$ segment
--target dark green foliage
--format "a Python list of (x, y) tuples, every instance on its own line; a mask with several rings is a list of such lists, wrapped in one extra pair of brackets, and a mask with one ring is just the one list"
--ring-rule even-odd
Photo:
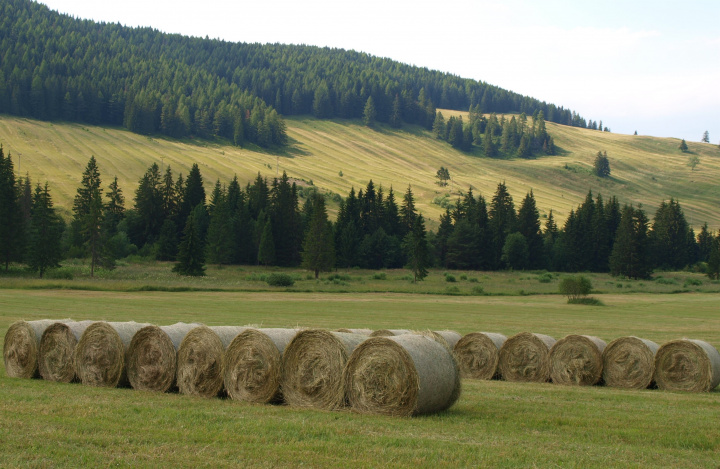
[(559, 293), (568, 297), (568, 302), (575, 301), (588, 295), (592, 289), (592, 282), (586, 277), (581, 276), (577, 277), (566, 277), (562, 279), (559, 285)]
[(710, 143), (709, 132), (706, 130), (703, 134), (703, 136), (701, 140), (701, 142), (706, 143)]
[(81, 184), (77, 191), (73, 205), (73, 220), (72, 224), (74, 245), (83, 247), (86, 254), (90, 256), (91, 272), (91, 277), (94, 276), (95, 267), (101, 262), (101, 258), (106, 254), (104, 244), (107, 240), (109, 234), (103, 231), (104, 215), (100, 174), (95, 157), (91, 157), (82, 176)]
[[(544, 263), (543, 240), (540, 225), (539, 213), (537, 209), (532, 189), (523, 200), (518, 211), (518, 219), (517, 228), (519, 233), (523, 236), (527, 246), (528, 257), (527, 258), (527, 264), (521, 268), (539, 269)], [(517, 269), (517, 267), (511, 267)]]
[(720, 233), (712, 242), (710, 248), (710, 252), (708, 257), (707, 266), (707, 276), (711, 279), (717, 280), (720, 279)]
[(429, 259), (429, 255), (424, 222), (422, 215), (416, 215), (412, 228), (406, 235), (403, 241), (403, 246), (407, 259), (408, 267), (413, 271), (413, 283), (417, 283), (418, 280), (422, 280), (428, 275)]
[(14, 260), (21, 258), (22, 225), (23, 221), (21, 217), (21, 208), (19, 204), (19, 188), (15, 178), (14, 169), (10, 153), (5, 158), (2, 146), (0, 144), (0, 254), (5, 265), (5, 271), (9, 270), (9, 263)]
[(317, 196), (314, 201), (311, 219), (304, 238), (302, 253), (302, 267), (313, 272), (317, 280), (320, 271), (328, 271), (335, 265), (335, 250), (332, 233), (332, 225), (328, 220), (325, 205), (325, 201), (323, 196)]
[(195, 211), (193, 211), (188, 218), (184, 230), (184, 234), (178, 250), (177, 263), (173, 268), (173, 272), (176, 272), (181, 275), (192, 276), (205, 276), (205, 262), (203, 242), (198, 224)]
[(662, 202), (655, 215), (650, 236), (651, 250), (654, 266), (663, 269), (679, 270), (696, 261), (696, 254), (695, 237), (684, 216), (682, 209), (677, 201), (671, 198), (669, 202)]
[(290, 275), (282, 273), (272, 273), (267, 277), (266, 281), (270, 286), (287, 287), (294, 285), (294, 279)]
[(516, 230), (517, 218), (512, 198), (504, 182), (499, 184), (493, 197), (489, 214), (489, 225), (493, 251), (491, 260), (493, 268), (500, 268), (501, 262), (502, 251), (507, 236)]
[(607, 156), (607, 152), (601, 152), (599, 150), (594, 161), (594, 168), (595, 174), (599, 177), (605, 178), (609, 177), (611, 172), (610, 167), (609, 160)]
[(513, 270), (522, 270), (528, 267), (529, 261), (529, 251), (528, 244), (525, 237), (518, 231), (507, 236), (504, 246), (503, 246), (501, 259), (507, 267)]
[(163, 198), (159, 167), (154, 162), (140, 180), (138, 187), (135, 193), (135, 201), (134, 206), (137, 217), (132, 224), (135, 228), (136, 235), (133, 240), (139, 247), (149, 243), (151, 244), (157, 240), (164, 222), (163, 211)]
[(259, 244), (257, 254), (257, 263), (264, 265), (272, 265), (275, 261), (275, 245), (272, 230), (272, 225), (270, 220), (268, 219), (264, 224), (259, 241)]
[(688, 147), (684, 139), (682, 139), (681, 144), (680, 142), (679, 148), (682, 152), (686, 152), (688, 151)]
[(439, 170), (437, 172), (435, 177), (439, 180), (435, 183), (442, 187), (448, 186), (448, 182), (451, 178), (448, 169), (442, 166), (441, 166)]
[(649, 278), (652, 271), (648, 235), (648, 220), (642, 209), (626, 205), (622, 211), (621, 220), (617, 232), (612, 253), (609, 260), (610, 274), (617, 276), (622, 276), (635, 279)]
[(713, 233), (709, 231), (707, 223), (704, 223), (699, 234), (697, 236), (698, 257), (698, 261), (703, 262), (708, 262), (712, 248), (714, 240)]
[(371, 95), (367, 100), (363, 112), (363, 122), (366, 126), (370, 127), (374, 127), (377, 117), (377, 112)]
[(31, 220), (29, 234), (27, 261), (28, 267), (33, 271), (38, 272), (41, 279), (48, 269), (59, 267), (59, 263), (62, 258), (60, 244), (64, 226), (62, 219), (55, 213), (47, 182), (44, 187), (37, 185), (33, 199)]
[(294, 183), (290, 185), (288, 175), (284, 171), (282, 177), (278, 180), (274, 180), (270, 194), (270, 214), (273, 230), (273, 238), (275, 242), (275, 263), (282, 266), (294, 266), (300, 263), (300, 256), (303, 228), (298, 205), (297, 188)]
[(208, 262), (219, 265), (232, 263), (233, 249), (232, 226), (231, 209), (227, 201), (226, 192), (218, 181), (212, 195), (210, 205), (208, 209), (209, 215), (209, 224), (206, 242), (206, 258)]

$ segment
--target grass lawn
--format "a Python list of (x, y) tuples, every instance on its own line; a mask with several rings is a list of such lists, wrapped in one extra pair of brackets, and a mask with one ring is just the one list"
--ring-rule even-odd
[[(405, 419), (243, 404), (225, 399), (203, 399), (174, 394), (160, 394), (123, 389), (95, 389), (79, 385), (7, 378), (3, 368), (0, 372), (0, 452), (3, 466), (182, 466), (253, 467), (292, 466), (326, 467), (551, 466), (584, 467), (631, 466), (716, 467), (720, 456), (720, 390), (704, 394), (617, 390), (603, 387), (573, 388), (547, 384), (465, 381), (459, 402), (447, 412), (425, 417)], [(460, 296), (406, 293), (246, 291), (109, 291), (11, 287), (3, 277), (0, 292), (0, 335), (16, 319), (61, 318), (147, 321), (161, 324), (196, 321), (212, 324), (256, 324), (271, 327), (289, 326), (454, 329), (462, 333), (480, 330), (510, 334), (528, 330), (560, 337), (572, 333), (596, 335), (607, 341), (623, 335), (637, 335), (660, 343), (679, 337), (699, 338), (720, 346), (720, 319), (717, 293), (661, 295), (650, 292), (597, 294), (606, 307), (568, 305), (560, 295), (504, 296)], [(405, 284), (391, 279), (377, 282)]]

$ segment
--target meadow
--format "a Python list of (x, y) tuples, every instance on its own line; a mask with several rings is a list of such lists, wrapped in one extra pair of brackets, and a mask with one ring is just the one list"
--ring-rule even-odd
[[(458, 403), (445, 413), (407, 419), (245, 404), (225, 399), (201, 399), (172, 393), (163, 394), (9, 378), (0, 369), (0, 452), (3, 466), (59, 467), (96, 466), (266, 467), (283, 466), (336, 467), (538, 466), (595, 467), (715, 467), (720, 457), (720, 389), (706, 394), (685, 394), (655, 390), (633, 391), (599, 387), (577, 388), (556, 385), (463, 380), (463, 393)], [(445, 271), (432, 271), (427, 282), (415, 287), (404, 279), (408, 271), (343, 271), (315, 282), (299, 271), (287, 271), (301, 278), (291, 289), (272, 289), (258, 279), (270, 271), (257, 268), (209, 269), (208, 278), (195, 285), (203, 290), (185, 291), (167, 276), (168, 265), (139, 266), (130, 264), (110, 273), (122, 278), (87, 279), (78, 271), (73, 280), (32, 280), (19, 275), (0, 278), (0, 337), (14, 320), (50, 318), (129, 320), (167, 324), (177, 321), (281, 327), (304, 326), (334, 328), (344, 327), (450, 329), (463, 333), (483, 330), (511, 335), (526, 330), (559, 338), (571, 333), (595, 335), (607, 341), (623, 335), (634, 335), (660, 342), (682, 337), (698, 338), (720, 347), (717, 284), (706, 281), (689, 287), (687, 293), (661, 294), (656, 289), (679, 288), (689, 279), (703, 278), (693, 273), (660, 273), (661, 278), (674, 280), (678, 285), (655, 281), (629, 282), (593, 274), (594, 294), (605, 306), (570, 305), (557, 292), (557, 278), (545, 284), (536, 279), (544, 273), (453, 273), (457, 282), (447, 282)], [(447, 285), (458, 285), (463, 289), (481, 285), (488, 294), (446, 292)], [(536, 290), (536, 294), (518, 294), (514, 289)], [(84, 266), (63, 267), (80, 271)]]

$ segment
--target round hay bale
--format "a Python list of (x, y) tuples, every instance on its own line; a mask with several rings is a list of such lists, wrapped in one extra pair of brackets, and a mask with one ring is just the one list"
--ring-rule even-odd
[(43, 333), (40, 343), (38, 361), (39, 372), (43, 379), (50, 381), (63, 382), (70, 382), (75, 381), (77, 377), (74, 362), (74, 355), (76, 346), (84, 331), (96, 321), (89, 320), (77, 322), (56, 322), (48, 327)]
[(708, 392), (720, 385), (720, 353), (711, 345), (701, 340), (679, 339), (663, 344), (658, 350), (655, 357), (655, 381), (660, 389), (674, 391)]
[(282, 373), (282, 356), (287, 346), (298, 333), (297, 329), (268, 329), (247, 330), (237, 336), (228, 347), (223, 359), (223, 380), (229, 396), (235, 400), (259, 403), (266, 403), (277, 402), (281, 400), (280, 386)]
[(450, 330), (444, 330), (440, 331), (433, 331), (438, 335), (443, 338), (451, 351), (453, 350), (455, 346), (462, 336), (458, 332)]
[(149, 390), (161, 392), (171, 391), (176, 383), (177, 359), (177, 352), (182, 341), (191, 330), (201, 325), (198, 324), (177, 323), (169, 326), (161, 326), (149, 325), (139, 330), (133, 337), (128, 348), (127, 357), (127, 375), (131, 386), (137, 390)]
[(349, 333), (359, 334), (369, 336), (374, 332), (372, 329), (361, 328), (359, 329), (353, 329), (341, 328), (336, 330), (336, 332), (340, 332)]
[(177, 385), (180, 393), (205, 397), (214, 397), (219, 395), (223, 389), (222, 361), (226, 349), (233, 339), (242, 332), (248, 329), (248, 327), (229, 326), (200, 326), (189, 331), (180, 344), (177, 355)]
[(460, 371), (462, 377), (465, 378), (488, 380), (499, 377), (498, 366), (500, 349), (507, 339), (504, 335), (496, 333), (478, 332), (473, 332), (462, 337), (457, 343), (454, 348), (454, 352)]
[(648, 340), (630, 336), (618, 338), (609, 343), (603, 352), (603, 380), (606, 386), (636, 389), (644, 389), (650, 387), (653, 381), (655, 366), (655, 355), (659, 347), (656, 343)]
[(347, 391), (348, 401), (353, 410), (360, 412), (397, 416), (407, 416), (439, 412), (452, 406), (459, 397), (461, 388), (459, 371), (451, 352), (441, 344), (427, 336), (415, 335), (403, 335), (399, 336), (369, 338), (357, 347), (349, 359), (343, 377)]
[(550, 350), (550, 377), (553, 383), (565, 385), (580, 385), (589, 386), (597, 384), (602, 376), (603, 363), (602, 356), (606, 343), (597, 337), (571, 334), (557, 341)]
[(376, 330), (370, 334), (370, 337), (388, 337), (401, 335), (406, 334), (410, 334), (413, 332), (409, 330), (400, 330), (380, 329)]
[(530, 382), (547, 382), (550, 377), (549, 349), (555, 344), (555, 339), (547, 335), (522, 332), (507, 339), (500, 349), (498, 366), (502, 379), (509, 381)]
[(288, 345), (283, 354), (281, 388), (286, 403), (293, 406), (308, 407), (330, 410), (341, 408), (345, 405), (345, 388), (343, 378), (343, 370), (353, 350), (368, 337), (362, 335), (327, 331), (316, 329), (312, 329), (299, 332)]
[(74, 362), (77, 376), (82, 383), (86, 385), (102, 387), (115, 387), (128, 385), (126, 369), (127, 351), (130, 343), (135, 333), (150, 324), (131, 322), (95, 322), (87, 327), (80, 338), (75, 349)]
[[(8, 329), (4, 337), (3, 354), (5, 368), (6, 372), (9, 377), (23, 378), (33, 378), (40, 377), (38, 367), (38, 354), (42, 335), (47, 328), (59, 320), (55, 320), (47, 319), (45, 320), (23, 321), (18, 321), (12, 324)], [(72, 321), (68, 319), (64, 321)]]

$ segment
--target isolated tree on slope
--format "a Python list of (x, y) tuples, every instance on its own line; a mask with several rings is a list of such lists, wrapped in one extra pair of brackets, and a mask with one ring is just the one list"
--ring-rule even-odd
[(701, 141), (704, 143), (710, 143), (709, 132), (706, 130), (704, 133)]
[(598, 151), (594, 163), (594, 167), (596, 175), (604, 178), (609, 177), (611, 172), (610, 167), (609, 160), (607, 156), (607, 152), (602, 152)]

